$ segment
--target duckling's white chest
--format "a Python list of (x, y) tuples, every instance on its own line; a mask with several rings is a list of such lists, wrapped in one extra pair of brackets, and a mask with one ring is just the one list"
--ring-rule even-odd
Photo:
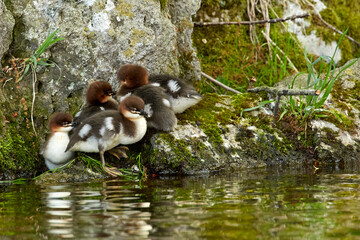
[(65, 150), (69, 142), (69, 138), (68, 133), (62, 132), (55, 132), (50, 138), (43, 153), (44, 158), (54, 163), (59, 164), (65, 163), (73, 158), (74, 154), (75, 153), (69, 152), (65, 152)]
[(131, 136), (126, 134), (122, 126), (120, 134), (121, 135), (120, 144), (122, 144), (126, 145), (135, 143), (141, 140), (144, 136), (146, 132), (147, 128), (147, 123), (145, 119), (145, 118), (141, 117), (143, 118), (133, 119), (134, 125), (135, 123), (134, 135)]

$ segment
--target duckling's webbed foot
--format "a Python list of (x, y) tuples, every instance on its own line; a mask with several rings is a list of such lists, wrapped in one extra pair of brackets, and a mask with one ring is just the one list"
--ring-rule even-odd
[(118, 168), (114, 167), (109, 167), (103, 166), (104, 171), (108, 173), (110, 175), (114, 177), (120, 176), (123, 175), (121, 171)]
[(114, 167), (106, 167), (105, 162), (104, 155), (104, 151), (100, 151), (99, 154), (100, 152), (100, 157), (102, 166), (104, 171), (108, 173), (110, 176), (114, 177), (121, 176), (122, 174), (119, 169), (118, 169)]
[(123, 146), (118, 146), (110, 150), (108, 150), (109, 153), (118, 159), (122, 158), (126, 158), (128, 157), (126, 153), (126, 151), (130, 150), (127, 148), (129, 147)]

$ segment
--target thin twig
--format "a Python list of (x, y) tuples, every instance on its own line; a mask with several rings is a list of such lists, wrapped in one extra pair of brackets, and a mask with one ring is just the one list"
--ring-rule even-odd
[(275, 47), (276, 47), (278, 51), (284, 55), (289, 63), (296, 73), (298, 73), (299, 72), (295, 66), (285, 53), (275, 44), (277, 43), (274, 43), (270, 37), (266, 35), (262, 30), (261, 32), (267, 40), (269, 42)]
[(222, 87), (223, 88), (232, 92), (237, 93), (235, 94), (240, 94), (240, 92), (232, 88), (227, 86), (220, 82), (208, 75), (202, 72), (201, 71), (201, 75), (208, 79), (215, 84)]
[(294, 20), (298, 18), (305, 18), (311, 15), (309, 13), (305, 13), (307, 14), (296, 15), (285, 18), (278, 18), (262, 20), (253, 21), (249, 21), (229, 22), (194, 22), (194, 26), (199, 27), (207, 26), (224, 25), (250, 25), (268, 23), (273, 23), (284, 22), (290, 20)]
[(205, 81), (206, 84), (210, 87), (218, 94), (219, 93), (217, 88), (210, 84), (209, 82)]
[[(333, 26), (324, 20), (321, 16), (319, 12), (318, 12), (313, 4), (307, 0), (304, 1), (304, 2), (313, 8), (315, 14), (314, 15), (318, 17), (321, 22), (329, 28), (334, 31), (341, 35), (343, 35), (343, 32), (337, 29)], [(347, 35), (344, 36), (359, 46), (360, 46), (360, 43), (351, 37)]]
[(4, 88), (7, 82), (13, 79), (11, 78), (4, 80), (3, 88)]
[[(343, 35), (343, 32), (337, 29), (333, 26), (324, 20), (320, 15), (321, 14), (317, 15), (316, 15), (320, 20), (321, 22), (327, 26), (327, 27), (341, 35)], [(353, 42), (359, 46), (360, 46), (360, 43), (351, 37), (347, 35), (344, 36), (349, 39), (349, 40)]]
[(32, 74), (33, 76), (32, 80), (33, 80), (32, 84), (33, 92), (32, 104), (31, 109), (31, 121), (34, 133), (35, 133), (35, 136), (37, 136), (37, 133), (35, 129), (34, 120), (34, 107), (36, 95), (36, 91), (35, 90), (37, 78), (36, 73), (36, 69), (32, 68), (33, 72)]

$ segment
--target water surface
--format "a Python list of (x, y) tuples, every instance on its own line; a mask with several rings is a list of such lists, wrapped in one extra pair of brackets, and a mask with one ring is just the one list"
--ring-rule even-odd
[(58, 238), (93, 239), (360, 239), (360, 200), (359, 196), (360, 176), (358, 171), (343, 172), (337, 169), (330, 169), (317, 172), (311, 170), (300, 174), (290, 170), (274, 171), (263, 169), (240, 171), (197, 177), (171, 178), (150, 178), (146, 181), (116, 180), (82, 183), (56, 184), (48, 186), (37, 185), (32, 183), (20, 185), (0, 185), (0, 239), (54, 239)]

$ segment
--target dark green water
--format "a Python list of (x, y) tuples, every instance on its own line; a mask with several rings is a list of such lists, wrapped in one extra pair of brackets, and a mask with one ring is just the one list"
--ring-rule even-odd
[(0, 185), (0, 239), (56, 239), (61, 238), (84, 239), (360, 239), (360, 172), (345, 173), (335, 169), (314, 173), (312, 169), (306, 173), (297, 173), (286, 171), (249, 170), (225, 174), (220, 174), (198, 177), (149, 179), (140, 183), (136, 181), (117, 180), (98, 182), (63, 184), (43, 186), (33, 184), (15, 185)]

